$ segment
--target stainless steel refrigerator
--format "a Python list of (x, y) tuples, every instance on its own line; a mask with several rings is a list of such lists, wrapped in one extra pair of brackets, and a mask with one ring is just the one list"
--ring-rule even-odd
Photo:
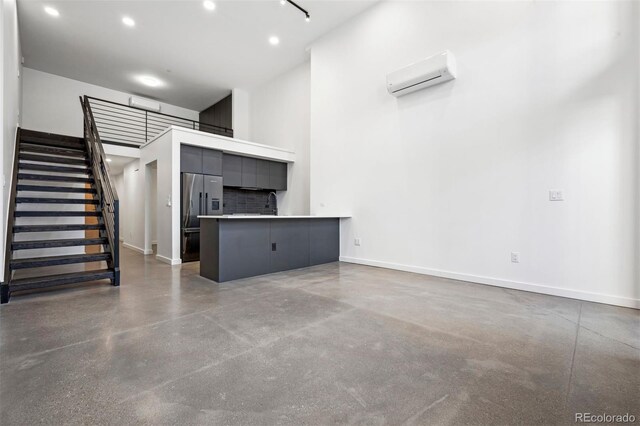
[(223, 211), (223, 178), (219, 176), (215, 176), (189, 173), (181, 173), (181, 180), (182, 185), (181, 196), (181, 258), (183, 262), (195, 261), (199, 260), (200, 238), (200, 222), (197, 215), (222, 215)]

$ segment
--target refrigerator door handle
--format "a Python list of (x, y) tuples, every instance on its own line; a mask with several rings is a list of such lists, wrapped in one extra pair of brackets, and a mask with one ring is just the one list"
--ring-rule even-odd
[(202, 192), (200, 192), (199, 195), (199, 215), (202, 215)]
[(207, 191), (206, 193), (205, 191), (205, 206), (204, 210), (203, 215), (208, 215), (209, 213), (208, 195)]

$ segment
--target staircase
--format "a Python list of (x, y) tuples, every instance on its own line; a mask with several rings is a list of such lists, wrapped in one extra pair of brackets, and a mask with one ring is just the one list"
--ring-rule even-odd
[[(17, 292), (75, 283), (108, 280), (115, 286), (119, 285), (118, 216), (118, 197), (109, 179), (106, 160), (89, 106), (83, 102), (85, 117), (85, 139), (19, 129), (16, 144), (7, 233), (4, 280), (1, 286), (1, 303), (7, 303), (11, 295)], [(31, 236), (40, 233), (69, 234), (69, 237), (52, 239)], [(87, 231), (97, 231), (95, 236), (82, 235)], [(85, 249), (94, 245), (95, 253)]]

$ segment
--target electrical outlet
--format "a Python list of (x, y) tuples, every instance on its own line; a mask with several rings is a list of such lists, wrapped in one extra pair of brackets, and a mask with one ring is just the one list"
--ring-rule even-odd
[(511, 252), (511, 262), (514, 263), (520, 263), (520, 253), (518, 252)]
[(563, 191), (561, 190), (549, 190), (549, 200), (552, 201), (564, 201)]
[(361, 239), (359, 238), (355, 238), (354, 241), (354, 245), (356, 246), (360, 246), (361, 244)]

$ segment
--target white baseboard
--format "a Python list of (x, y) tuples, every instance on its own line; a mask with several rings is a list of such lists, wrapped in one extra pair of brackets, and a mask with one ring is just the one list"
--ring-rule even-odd
[(163, 256), (158, 254), (157, 256), (156, 254), (156, 259), (159, 261), (173, 266), (174, 265), (178, 265), (182, 263), (181, 259), (174, 259)]
[(631, 308), (640, 309), (640, 299), (636, 299), (590, 292), (574, 290), (546, 285), (506, 280), (501, 279), (433, 269), (416, 266), (399, 264), (344, 256), (340, 256), (340, 261), (409, 272), (488, 285), (512, 289), (563, 297), (613, 305)]
[(123, 247), (125, 247), (146, 255), (153, 254), (153, 251), (149, 249), (150, 250), (145, 250), (143, 249), (126, 242), (123, 242)]

